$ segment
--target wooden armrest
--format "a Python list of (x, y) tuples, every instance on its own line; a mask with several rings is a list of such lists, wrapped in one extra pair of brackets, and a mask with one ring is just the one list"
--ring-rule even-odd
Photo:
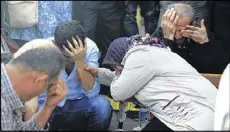
[(207, 79), (217, 88), (219, 87), (220, 77), (221, 79), (222, 74), (213, 74), (205, 73), (201, 73), (201, 75), (202, 75)]

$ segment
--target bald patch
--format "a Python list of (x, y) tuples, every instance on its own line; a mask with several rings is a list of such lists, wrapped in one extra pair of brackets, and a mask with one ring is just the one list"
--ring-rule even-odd
[(43, 49), (50, 48), (54, 48), (58, 49), (52, 41), (47, 39), (36, 39), (28, 42), (24, 45), (14, 54), (13, 58), (16, 58), (25, 53), (28, 51), (32, 50), (33, 49)]

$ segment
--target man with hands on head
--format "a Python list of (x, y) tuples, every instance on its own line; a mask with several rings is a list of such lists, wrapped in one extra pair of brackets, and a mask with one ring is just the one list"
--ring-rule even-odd
[[(103, 96), (99, 96), (100, 86), (97, 78), (92, 75), (87, 71), (83, 69), (88, 65), (97, 69), (99, 65), (98, 62), (99, 54), (99, 50), (94, 42), (85, 35), (85, 31), (78, 21), (74, 21), (69, 21), (61, 25), (56, 27), (54, 35), (54, 43), (57, 45), (64, 55), (66, 64), (66, 68), (61, 73), (61, 78), (66, 82), (68, 89), (68, 93), (66, 97), (60, 102), (54, 111), (49, 121), (50, 123), (51, 130), (107, 130), (109, 126), (111, 119), (112, 113), (112, 109), (110, 104), (108, 100)], [(39, 109), (45, 100), (45, 95), (44, 93), (39, 96)]]
[[(16, 52), (11, 60), (6, 64), (1, 63), (1, 130), (24, 130), (42, 130), (46, 129), (47, 122), (52, 112), (58, 103), (65, 97), (67, 92), (67, 88), (64, 81), (58, 77), (62, 69), (64, 69), (64, 58), (62, 54), (58, 48), (50, 41), (41, 39), (37, 39), (39, 40), (34, 40), (27, 43), (23, 46)], [(47, 99), (41, 109), (36, 114), (26, 121), (23, 120), (23, 114), (25, 111), (24, 106), (24, 102), (28, 101), (44, 92), (46, 89), (47, 93)]]
[[(204, 19), (201, 20), (200, 23), (193, 19), (194, 15), (194, 10), (190, 5), (182, 3), (175, 3), (177, 4), (172, 4), (168, 6), (166, 11), (162, 17), (161, 24), (161, 28), (155, 32), (152, 36), (159, 38), (161, 38), (165, 45), (170, 47), (171, 50), (179, 55), (192, 65), (198, 72), (207, 73), (222, 73), (225, 66), (222, 66), (217, 60), (221, 57), (221, 53), (222, 49), (220, 44), (216, 43), (212, 35), (206, 28), (204, 23)], [(212, 67), (208, 66), (212, 65)]]

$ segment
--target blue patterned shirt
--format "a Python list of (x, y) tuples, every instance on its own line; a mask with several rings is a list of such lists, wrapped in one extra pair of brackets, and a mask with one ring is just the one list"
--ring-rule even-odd
[(49, 38), (53, 36), (56, 26), (60, 25), (66, 22), (67, 21), (72, 19), (72, 1), (38, 1), (38, 7), (39, 5), (38, 13), (39, 17), (38, 15), (39, 22), (38, 23), (37, 28), (33, 27), (21, 29), (14, 28), (10, 28), (9, 31), (9, 37), (13, 39), (26, 40), (28, 41), (39, 38)]

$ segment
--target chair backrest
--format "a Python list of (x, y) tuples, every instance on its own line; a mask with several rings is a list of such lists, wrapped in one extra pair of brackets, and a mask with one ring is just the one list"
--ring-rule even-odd
[(201, 75), (202, 75), (206, 78), (217, 88), (219, 87), (219, 85), (220, 79), (222, 74), (213, 74), (205, 73), (201, 73)]

